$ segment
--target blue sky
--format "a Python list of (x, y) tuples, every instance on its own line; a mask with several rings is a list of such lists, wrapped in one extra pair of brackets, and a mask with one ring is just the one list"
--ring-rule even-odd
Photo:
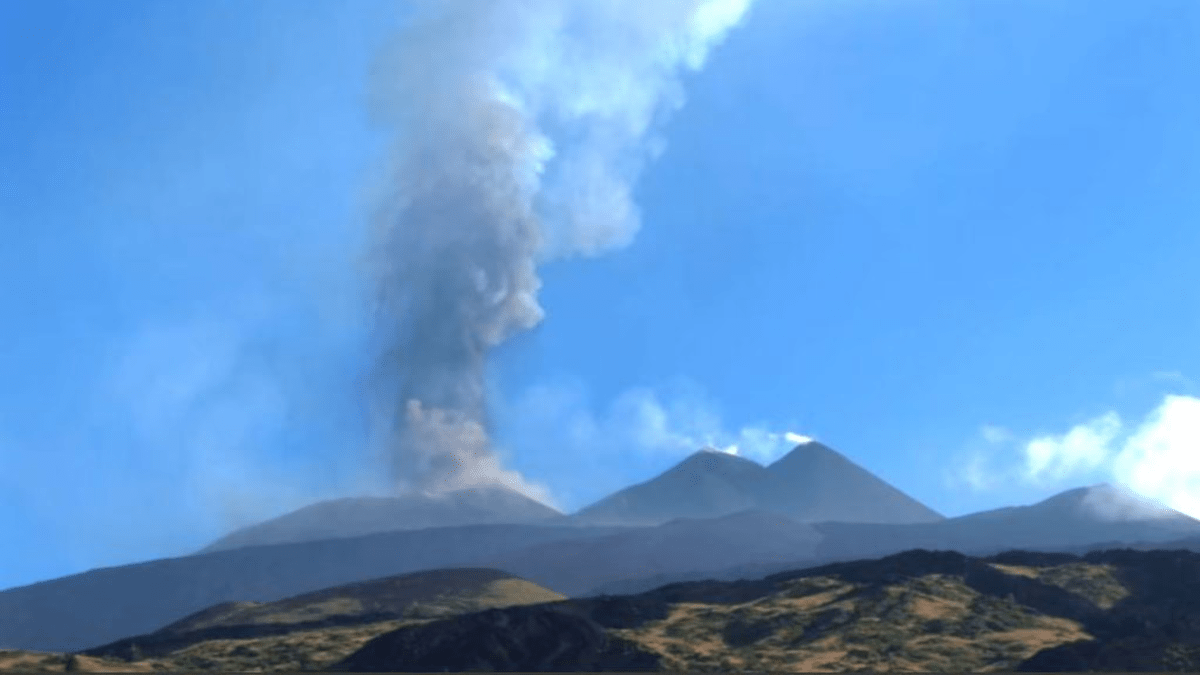
[[(765, 460), (788, 447), (777, 439), (785, 430), (816, 437), (946, 515), (1036, 500), (1075, 485), (1118, 480), (1200, 517), (1200, 226), (1200, 5), (1187, 1), (843, 1), (758, 2), (699, 71), (685, 75), (686, 104), (660, 128), (666, 150), (642, 172), (635, 194), (643, 225), (631, 245), (599, 257), (550, 262), (542, 269), (544, 322), (497, 352), (492, 371), (497, 441), (508, 462), (569, 510), (664, 469), (704, 442)], [(6, 233), (0, 268), (0, 587), (197, 549), (226, 530), (322, 498), (382, 489), (362, 398), (375, 341), (362, 255), (391, 137), (368, 115), (367, 82), (376, 55), (405, 17), (402, 4), (363, 1), (293, 3), (7, 2), (0, 11), (0, 221)]]

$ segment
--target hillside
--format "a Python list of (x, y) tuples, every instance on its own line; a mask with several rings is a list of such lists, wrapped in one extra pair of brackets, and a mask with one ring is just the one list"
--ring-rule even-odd
[(190, 614), (223, 602), (269, 602), (345, 584), (430, 569), (489, 566), (486, 561), (518, 549), (556, 540), (602, 536), (618, 532), (619, 528), (554, 527), (530, 525), (479, 525), (382, 533), (352, 538), (243, 548), (99, 569), (0, 592), (0, 647), (44, 651), (74, 651), (87, 649), (132, 635), (148, 633)]
[(786, 572), (751, 581), (702, 581), (672, 584), (642, 594), (568, 599), (493, 569), (441, 570), (339, 587), (274, 603), (229, 603), (196, 613), (155, 632), (72, 655), (0, 652), (0, 670), (65, 670), (146, 672), (154, 670), (306, 670), (422, 672), (448, 670), (646, 670), (823, 672), (865, 670), (925, 672), (1098, 670), (1119, 671), (1195, 670), (1200, 664), (1200, 554), (1188, 551), (1118, 549), (1082, 555), (1012, 551), (981, 558), (943, 551), (913, 550), (879, 559), (837, 563)]
[(843, 563), (774, 575), (758, 581), (681, 583), (633, 596), (601, 597), (485, 612), (396, 630), (377, 637), (333, 667), (338, 670), (366, 671), (635, 669), (680, 671), (742, 670), (803, 672), (877, 670), (941, 672), (1079, 669), (1112, 670), (1175, 670), (1200, 668), (1200, 554), (1182, 551), (1106, 551), (1083, 555), (1012, 552), (985, 559), (919, 549), (878, 560)]
[(270, 603), (234, 602), (213, 606), (149, 634), (128, 638), (75, 655), (9, 652), (0, 654), (0, 670), (64, 670), (70, 662), (73, 669), (98, 671), (287, 670), (318, 670), (351, 654), (369, 640), (398, 627), (421, 624), (435, 619), (509, 606), (557, 601), (563, 596), (494, 569), (455, 569), (430, 571), (341, 586)]

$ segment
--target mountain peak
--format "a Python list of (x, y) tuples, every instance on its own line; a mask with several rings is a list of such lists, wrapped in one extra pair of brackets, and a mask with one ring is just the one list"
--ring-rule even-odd
[(773, 480), (772, 488), (766, 496), (769, 507), (813, 521), (835, 521), (889, 523), (911, 523), (940, 521), (942, 516), (881, 479), (825, 444), (813, 440), (798, 445), (786, 455), (768, 466), (767, 471)]
[(749, 459), (710, 448), (701, 449), (653, 479), (617, 492), (579, 511), (576, 515), (582, 522), (613, 524), (657, 524), (681, 517), (700, 518), (716, 517), (747, 509), (766, 509), (810, 521), (889, 522), (915, 523), (941, 520), (942, 516), (909, 497), (824, 444), (810, 440), (799, 444), (785, 456), (767, 467)]
[(1052, 496), (1035, 504), (1031, 507), (1048, 513), (1057, 512), (1070, 512), (1076, 515), (1083, 515), (1106, 521), (1129, 521), (1171, 519), (1187, 519), (1187, 516), (1156, 501), (1142, 496), (1125, 486), (1106, 483), (1100, 483), (1094, 485), (1070, 489)]
[(718, 516), (754, 507), (756, 503), (754, 495), (766, 469), (754, 461), (710, 448), (705, 448), (695, 452), (653, 479), (618, 491), (579, 511), (575, 516), (584, 522), (602, 524), (660, 524), (679, 517), (705, 518)]
[(832, 448), (816, 440), (810, 440), (798, 444), (786, 454), (775, 461), (770, 466), (805, 459), (810, 460), (816, 458), (838, 459), (845, 461), (849, 461), (845, 456)]

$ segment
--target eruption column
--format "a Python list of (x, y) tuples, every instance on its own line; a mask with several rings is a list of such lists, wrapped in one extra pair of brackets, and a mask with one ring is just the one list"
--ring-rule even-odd
[(481, 484), (502, 483), (529, 494), (537, 491), (517, 473), (502, 467), (490, 443), (485, 377), (489, 354), (509, 338), (540, 323), (538, 264), (550, 259), (599, 254), (631, 242), (640, 224), (630, 193), (643, 164), (660, 146), (652, 130), (683, 102), (679, 71), (701, 68), (708, 52), (745, 14), (749, 0), (442, 0), (417, 4), (415, 14), (378, 63), (373, 82), (373, 111), (396, 131), (388, 195), (378, 212), (370, 259), (378, 281), (387, 345), (379, 365), (394, 386), (388, 453), (398, 485), (431, 493)]

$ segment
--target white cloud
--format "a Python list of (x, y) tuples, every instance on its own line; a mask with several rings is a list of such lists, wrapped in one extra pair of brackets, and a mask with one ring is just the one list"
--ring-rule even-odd
[[(1064, 488), (1088, 475), (1106, 476), (1109, 481), (1131, 491), (1127, 497), (1104, 505), (1115, 515), (1137, 512), (1148, 513), (1147, 499), (1200, 519), (1200, 398), (1173, 394), (1164, 397), (1159, 405), (1131, 430), (1127, 430), (1118, 413), (1112, 411), (1076, 426), (1061, 435), (1039, 436), (1020, 444), (1018, 453), (1001, 454), (1001, 450), (974, 448), (949, 475), (951, 484), (964, 485), (975, 491), (985, 491), (1008, 485), (1020, 484), (1044, 487), (1054, 485)], [(1010, 432), (996, 433), (997, 428), (984, 426), (979, 435), (987, 445), (1009, 445), (1016, 439)]]
[(1111, 444), (1121, 430), (1122, 426), (1119, 416), (1113, 411), (1087, 422), (1076, 426), (1061, 436), (1042, 436), (1029, 441), (1024, 449), (1026, 479), (1037, 484), (1049, 480), (1057, 481), (1092, 470), (1102, 465), (1112, 454)]
[(1112, 473), (1115, 479), (1142, 495), (1159, 500), (1180, 511), (1200, 518), (1200, 398), (1174, 395), (1165, 396), (1160, 406), (1149, 415), (1127, 440), (1112, 464)]

